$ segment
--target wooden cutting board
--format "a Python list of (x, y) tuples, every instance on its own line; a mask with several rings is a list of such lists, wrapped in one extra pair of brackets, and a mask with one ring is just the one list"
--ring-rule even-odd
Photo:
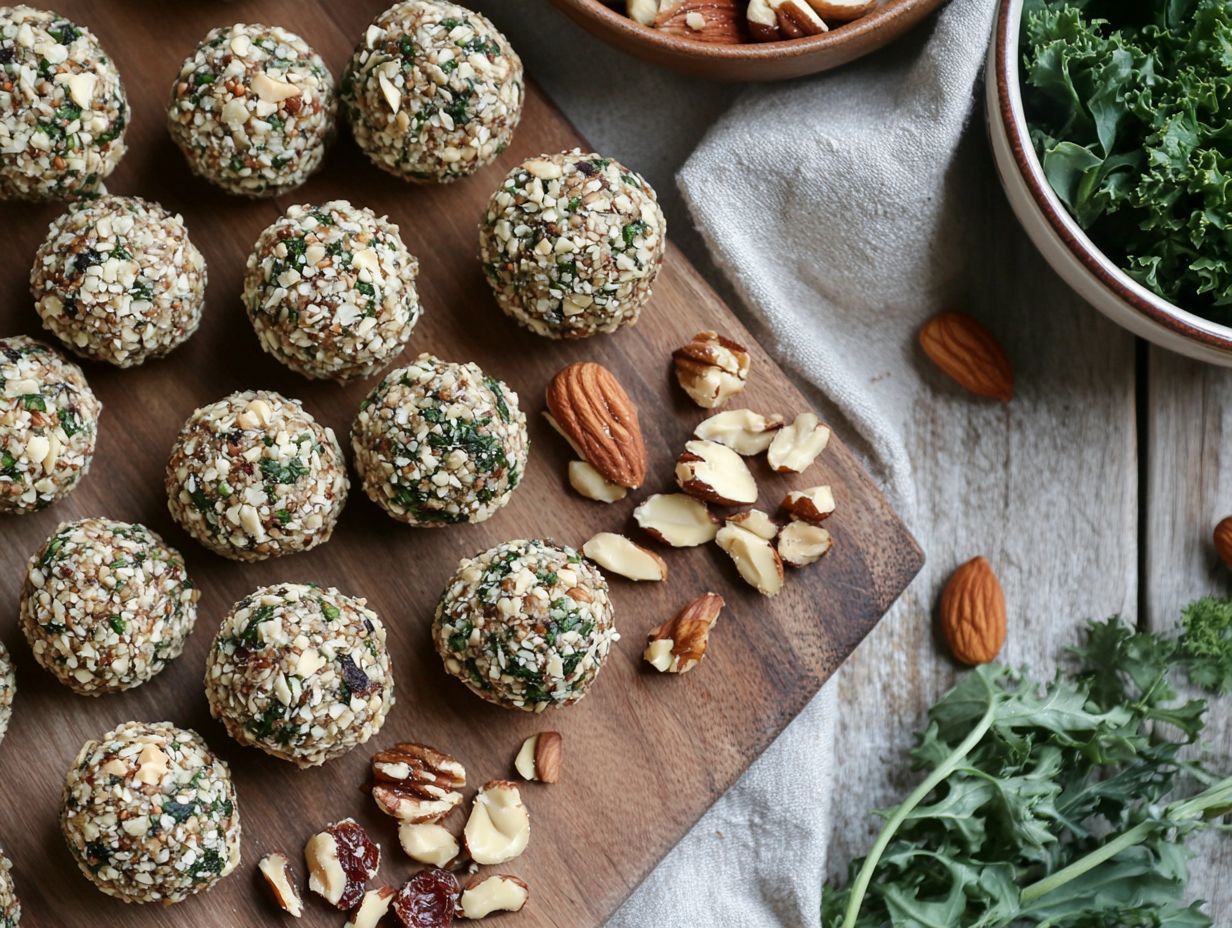
[[(476, 260), (477, 223), (488, 196), (509, 167), (528, 155), (586, 145), (556, 109), (532, 85), (522, 125), (500, 163), (450, 187), (406, 186), (369, 165), (345, 135), (310, 184), (278, 202), (232, 199), (191, 176), (162, 126), (165, 100), (178, 65), (210, 27), (235, 19), (279, 23), (306, 37), (338, 74), (358, 36), (385, 0), (339, 3), (276, 0), (230, 4), (62, 0), (59, 11), (95, 30), (123, 73), (133, 109), (128, 155), (108, 186), (113, 192), (142, 195), (182, 213), (209, 266), (208, 308), (201, 330), (171, 357), (127, 372), (87, 363), (86, 374), (105, 406), (93, 469), (72, 496), (38, 515), (0, 520), (0, 636), (17, 661), (18, 691), (13, 722), (0, 750), (0, 842), (12, 859), (27, 926), (77, 928), (262, 924), (280, 919), (255, 877), (255, 863), (265, 852), (282, 848), (297, 862), (306, 836), (331, 820), (355, 815), (384, 847), (381, 881), (398, 885), (416, 868), (398, 847), (395, 826), (360, 792), (373, 748), (416, 739), (452, 752), (466, 765), (473, 785), (509, 774), (521, 739), (546, 727), (564, 733), (564, 781), (523, 788), (534, 830), (528, 853), (500, 870), (522, 876), (532, 888), (530, 905), (501, 924), (574, 928), (599, 925), (798, 712), (885, 612), (922, 565), (922, 553), (837, 435), (810, 473), (788, 480), (755, 463), (764, 507), (774, 508), (789, 487), (829, 483), (838, 499), (834, 550), (818, 565), (792, 574), (781, 596), (765, 600), (743, 584), (717, 547), (664, 552), (672, 576), (656, 586), (612, 580), (622, 639), (589, 696), (578, 706), (536, 718), (485, 705), (444, 673), (428, 637), (435, 601), (459, 559), (510, 538), (542, 536), (577, 546), (599, 529), (636, 532), (629, 513), (645, 494), (670, 487), (673, 460), (703, 413), (672, 382), (669, 353), (699, 329), (714, 328), (750, 347), (754, 369), (742, 404), (791, 416), (807, 402), (678, 251), (670, 249), (653, 299), (636, 328), (581, 342), (556, 344), (525, 333), (497, 311)], [(531, 420), (532, 461), (510, 504), (486, 524), (424, 531), (393, 522), (355, 488), (332, 542), (309, 553), (247, 566), (223, 561), (194, 544), (168, 517), (162, 486), (164, 464), (175, 434), (192, 409), (242, 388), (272, 388), (299, 399), (348, 446), (349, 423), (374, 380), (347, 388), (301, 379), (261, 353), (239, 301), (243, 263), (257, 234), (291, 203), (344, 198), (389, 214), (422, 264), (419, 288), (425, 311), (407, 351), (475, 361), (516, 389)], [(307, 773), (234, 743), (209, 716), (201, 685), (204, 657), (220, 618), (233, 602), (260, 585), (282, 580), (313, 581), (366, 597), (388, 626), (397, 683), (397, 705), (374, 743)], [(57, 811), (64, 774), (83, 741), (129, 719), (170, 720), (201, 732), (235, 772), (243, 825), (243, 864), (215, 889), (171, 909), (126, 906), (98, 893), (80, 876), (58, 832)], [(202, 595), (198, 625), (183, 656), (152, 682), (127, 693), (95, 699), (74, 696), (36, 666), (15, 621), (26, 559), (61, 521), (95, 515), (145, 523), (182, 550)], [(567, 362), (594, 358), (614, 370), (641, 410), (652, 474), (644, 491), (609, 507), (578, 498), (563, 479), (570, 452), (539, 416), (548, 379)], [(59, 207), (4, 203), (0, 208), (0, 333), (44, 336), (27, 292), (28, 265)], [(640, 659), (646, 632), (706, 589), (729, 601), (702, 666), (684, 678), (648, 672)], [(313, 898), (301, 924), (336, 927), (343, 918)]]

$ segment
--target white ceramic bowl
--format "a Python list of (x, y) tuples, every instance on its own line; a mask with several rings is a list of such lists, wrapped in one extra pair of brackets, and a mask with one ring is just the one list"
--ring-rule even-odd
[(1020, 65), (1019, 36), (1023, 0), (1002, 0), (990, 45), (986, 75), (986, 114), (991, 144), (999, 176), (1014, 211), (1025, 230), (1052, 268), (1085, 300), (1119, 325), (1159, 346), (1199, 360), (1223, 366), (1232, 366), (1232, 328), (1220, 325), (1178, 307), (1137, 283), (1105, 256), (1077, 224), (1049, 186), (1029, 137), (1019, 82)]

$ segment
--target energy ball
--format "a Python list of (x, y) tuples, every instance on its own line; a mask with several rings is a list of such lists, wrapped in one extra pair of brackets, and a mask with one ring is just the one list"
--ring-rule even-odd
[(2, 850), (0, 850), (0, 928), (18, 928), (21, 914), (20, 902), (16, 895), (15, 887), (11, 874), (12, 864)]
[(265, 351), (293, 370), (313, 379), (332, 378), (342, 383), (370, 376), (386, 366), (406, 345), (421, 312), (415, 285), (419, 263), (402, 242), (397, 226), (367, 210), (338, 199), (320, 206), (292, 206), (285, 215), (262, 233), (249, 257), (244, 284), (244, 300), (248, 315)]
[(271, 391), (242, 391), (195, 411), (184, 425), (174, 445), (166, 471), (167, 502), (172, 516), (194, 539), (213, 552), (233, 560), (252, 561), (308, 550), (330, 539), (349, 490), (343, 452), (331, 428), (321, 426), (298, 402)]
[(95, 193), (119, 162), (125, 151), (124, 135), (130, 112), (119, 72), (92, 33), (55, 13), (21, 5), (0, 7), (0, 169), (0, 199), (42, 200), (67, 198)]
[(403, 179), (421, 182), (449, 182), (468, 175), (494, 160), (508, 145), (521, 116), (524, 99), (522, 62), (507, 40), (484, 15), (443, 0), (405, 0), (390, 7), (370, 25), (354, 53), (342, 80), (342, 101), (356, 141), (377, 166)]
[(181, 555), (145, 526), (99, 518), (63, 523), (30, 560), (20, 599), (19, 622), (38, 663), (74, 692), (94, 696), (126, 690), (148, 681), (180, 654), (194, 624), (199, 593), (188, 576)]
[(221, 721), (233, 739), (304, 768), (320, 765), (367, 741), (380, 730), (394, 702), (394, 682), (384, 626), (364, 600), (310, 584), (285, 583), (260, 589), (237, 603), (222, 621), (206, 662), (205, 688), (212, 715)]
[(539, 540), (508, 541), (461, 563), (438, 604), (433, 627), (433, 639), (447, 671), (488, 702), (535, 713), (553, 706), (567, 706), (581, 699), (597, 675), (613, 643), (618, 639), (606, 582), (599, 570), (570, 548)]
[(276, 26), (238, 24), (213, 29), (184, 64), (173, 86), (167, 122), (171, 136), (183, 152), (193, 172), (230, 193), (254, 197), (274, 197), (300, 186), (319, 168), (335, 130), (337, 99), (333, 78), (321, 57), (298, 35)]
[[(11, 657), (4, 645), (0, 642), (0, 743), (4, 739), (12, 714), (12, 706), (16, 691), (16, 683), (14, 667)], [(4, 926), (3, 918), (4, 906), (0, 901), (0, 928)]]
[(529, 449), (526, 418), (519, 408), (517, 395), (504, 383), (485, 374), (476, 364), (446, 362), (429, 354), (422, 354), (409, 366), (390, 372), (364, 401), (351, 430), (356, 468), (366, 494), (395, 519), (417, 526), (436, 527), (447, 524), (484, 521), (505, 505), (524, 473)]
[(666, 242), (666, 222), (652, 187), (641, 177), (614, 160), (575, 150), (532, 158), (512, 170), (490, 200), (480, 230), (480, 258), (498, 304), (505, 313), (536, 334), (557, 339), (581, 338), (635, 324), (660, 270)]
[(241, 829), (235, 791), (227, 764), (213, 754), (198, 733), (168, 723), (126, 722), (97, 740), (86, 742), (66, 776), (59, 822), (69, 849), (85, 877), (104, 893), (129, 903), (175, 903), (209, 888), (233, 871), (240, 860)]
[(88, 471), (95, 449), (98, 419), (103, 408), (88, 385), (80, 368), (44, 343), (24, 336), (0, 338), (0, 514), (22, 514), (40, 510), (68, 494)]
[(71, 350), (84, 357), (127, 368), (168, 353), (194, 334), (202, 317), (207, 276), (204, 258), (188, 237), (183, 220), (157, 204), (134, 197), (108, 196), (75, 204), (51, 224), (49, 234), (37, 252), (31, 274), (31, 293), (44, 326)]

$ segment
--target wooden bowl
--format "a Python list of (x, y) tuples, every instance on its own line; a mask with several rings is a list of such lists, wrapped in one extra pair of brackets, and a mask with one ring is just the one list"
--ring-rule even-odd
[(879, 49), (911, 29), (946, 0), (889, 0), (873, 12), (818, 36), (776, 42), (729, 45), (715, 45), (675, 36), (640, 24), (598, 0), (553, 0), (554, 4), (584, 28), (613, 45), (637, 57), (693, 76), (728, 81), (769, 81), (799, 77), (835, 68)]
[(1130, 277), (1091, 240), (1059, 200), (1045, 176), (1031, 140), (1021, 93), (1019, 34), (1024, 0), (1002, 0), (994, 29), (987, 62), (985, 87), (987, 127), (998, 174), (1017, 219), (1051, 267), (1078, 295), (1110, 319), (1136, 335), (1166, 349), (1208, 363), (1232, 367), (1232, 328), (1213, 322), (1169, 302)]

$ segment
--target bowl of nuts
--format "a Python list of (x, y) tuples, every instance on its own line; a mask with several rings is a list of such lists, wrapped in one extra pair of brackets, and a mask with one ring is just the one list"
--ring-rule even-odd
[(911, 29), (946, 0), (552, 0), (564, 13), (601, 38), (635, 56), (695, 76), (732, 81), (768, 81), (798, 77), (838, 67), (880, 48)]

